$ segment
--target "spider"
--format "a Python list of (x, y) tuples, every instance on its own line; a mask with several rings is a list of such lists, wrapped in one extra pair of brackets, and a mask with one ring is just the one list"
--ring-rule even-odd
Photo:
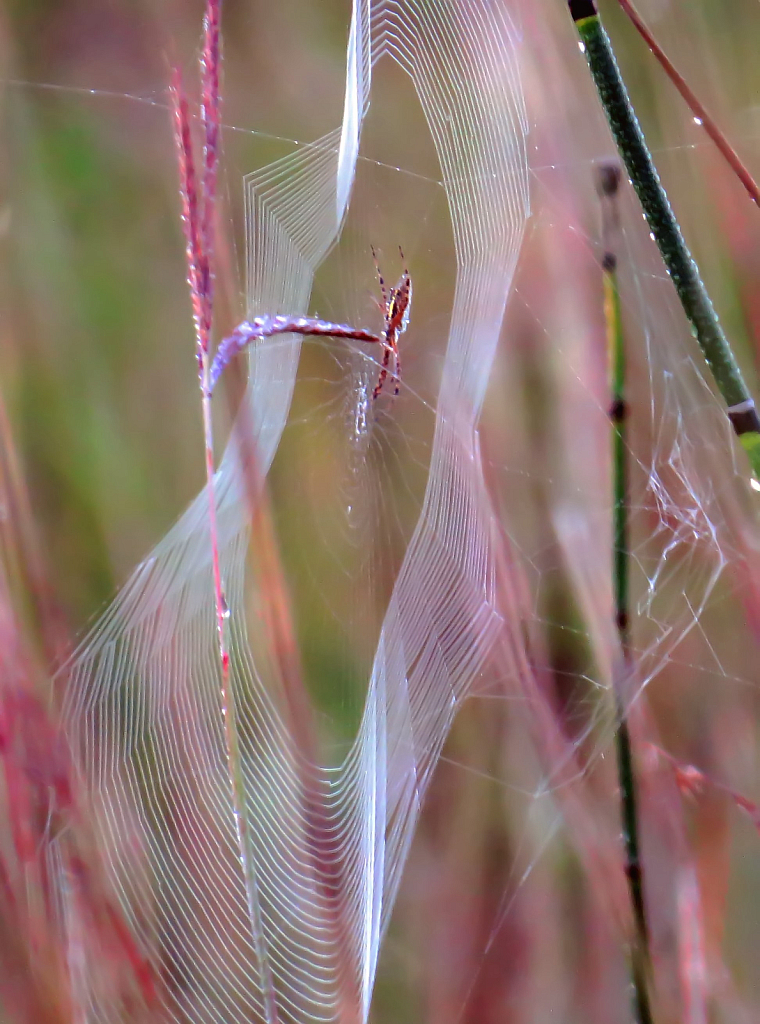
[[(389, 374), (390, 360), (393, 354), (394, 361), (391, 379), (394, 384), (394, 395), (399, 395), (401, 365), (398, 349), (398, 337), (408, 325), (412, 289), (409, 271), (405, 269), (396, 286), (387, 291), (373, 247), (372, 252), (381, 288), (383, 302), (378, 304), (384, 317), (383, 331), (380, 335), (350, 325), (335, 323), (308, 316), (270, 315), (258, 316), (243, 322), (219, 344), (210, 369), (208, 391), (210, 396), (218, 380), (231, 359), (253, 341), (279, 335), (293, 333), (308, 336), (328, 336), (353, 339), (383, 345), (384, 353), (379, 379), (372, 393), (373, 400), (378, 397)], [(403, 253), (399, 247), (402, 260)]]
[(412, 293), (412, 284), (401, 247), (399, 251), (404, 269), (396, 286), (387, 290), (378, 262), (374, 247), (371, 248), (382, 295), (382, 303), (378, 303), (384, 318), (384, 326), (381, 338), (384, 348), (384, 354), (379, 379), (372, 393), (373, 401), (377, 399), (389, 374), (390, 360), (393, 355), (393, 369), (390, 375), (394, 388), (394, 396), (398, 396), (400, 387), (401, 365), (398, 344), (398, 337), (408, 326)]

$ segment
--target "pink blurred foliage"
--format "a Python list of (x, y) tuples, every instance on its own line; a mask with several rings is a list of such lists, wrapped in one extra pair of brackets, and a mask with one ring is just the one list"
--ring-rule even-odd
[[(24, 628), (12, 608), (5, 565), (0, 563), (0, 802), (10, 841), (0, 843), (0, 990), (5, 1007), (17, 1021), (63, 1022), (81, 1020), (83, 1007), (76, 966), (83, 958), (97, 957), (100, 966), (98, 982), (109, 999), (141, 1020), (155, 1003), (156, 983), (152, 966), (137, 943), (105, 875), (103, 856), (91, 832), (92, 812), (80, 788), (70, 757), (66, 739), (56, 721), (54, 706), (40, 697), (44, 677), (24, 641)], [(48, 624), (48, 632), (59, 632), (57, 623)]]

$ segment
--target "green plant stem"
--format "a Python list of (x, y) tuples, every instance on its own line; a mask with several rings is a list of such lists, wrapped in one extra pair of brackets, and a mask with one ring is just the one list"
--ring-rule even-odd
[(569, 9), (585, 51), (593, 78), (619, 151), (675, 288), (717, 386), (727, 405), (727, 415), (748, 456), (756, 477), (760, 477), (760, 418), (732, 350), (703, 283), (697, 266), (688, 249), (649, 152), (614, 56), (611, 44), (599, 17), (594, 0), (569, 0)]
[(631, 739), (623, 705), (616, 695), (616, 710), (618, 717), (616, 740), (618, 771), (621, 793), (621, 807), (623, 827), (623, 837), (626, 854), (626, 872), (634, 920), (635, 936), (631, 952), (631, 973), (633, 983), (636, 1017), (639, 1024), (652, 1024), (653, 1020), (649, 996), (649, 980), (651, 976), (648, 930), (644, 900), (643, 877), (639, 850), (636, 788)]
[(613, 512), (613, 557), (612, 564), (615, 617), (622, 655), (622, 677), (615, 686), (616, 744), (625, 862), (634, 927), (630, 958), (637, 1021), (641, 1024), (651, 1024), (653, 1019), (649, 1000), (650, 958), (638, 826), (636, 784), (631, 738), (627, 720), (623, 686), (634, 674), (630, 631), (629, 522), (629, 493), (627, 447), (626, 354), (617, 275), (617, 259), (614, 242), (619, 228), (617, 196), (621, 174), (618, 164), (601, 166), (599, 173), (598, 186), (603, 214), (603, 265), (605, 309), (610, 377), (610, 417), (612, 441)]

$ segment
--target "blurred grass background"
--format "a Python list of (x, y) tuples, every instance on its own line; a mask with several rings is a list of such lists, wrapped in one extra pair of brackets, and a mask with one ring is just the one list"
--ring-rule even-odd
[[(0, 243), (3, 259), (0, 386), (29, 490), (49, 579), (74, 639), (182, 511), (203, 484), (202, 439), (171, 130), (165, 95), (168, 55), (193, 68), (203, 4), (181, 0), (7, 0), (0, 22), (4, 146), (0, 160)], [(381, 965), (374, 1020), (470, 1021), (629, 1020), (623, 947), (551, 808), (535, 794), (542, 771), (521, 709), (486, 695), (458, 719), (432, 790)], [(497, 501), (537, 577), (550, 578), (554, 478), (563, 473), (604, 496), (605, 430), (573, 425), (558, 444), (537, 411), (544, 396), (558, 391), (553, 332), (572, 329), (580, 338), (575, 371), (603, 411), (605, 388), (596, 262), (577, 236), (597, 237), (592, 159), (611, 152), (563, 2), (526, 3), (514, 9), (525, 40), (525, 81), (535, 158), (536, 211), (505, 328), (505, 350), (489, 398), (483, 437)], [(341, 114), (349, 6), (345, 0), (224, 0), (225, 263), (219, 330), (232, 326), (245, 312), (241, 177), (291, 148), (285, 140), (310, 141), (336, 126)], [(760, 316), (760, 218), (612, 0), (599, 4), (661, 174), (755, 393)], [(757, 583), (752, 563), (735, 552), (737, 573), (726, 575), (699, 627), (649, 688), (650, 704), (666, 746), (757, 800)], [(687, 813), (702, 889), (708, 943), (715, 982), (714, 1020), (756, 1020), (760, 997), (756, 950), (760, 943), (760, 839), (727, 799), (710, 793)], [(749, 0), (641, 0), (640, 8), (668, 52), (754, 172), (760, 175), (760, 6)], [(578, 609), (561, 587), (547, 589), (533, 615), (548, 622), (544, 640), (553, 687), (579, 719), (591, 698), (580, 694), (590, 659)], [(388, 68), (383, 102), (373, 108), (365, 146), (370, 157), (436, 179), (419, 113), (399, 114), (410, 87)], [(344, 648), (328, 642), (304, 599), (297, 610), (312, 687), (338, 722), (346, 717)], [(298, 501), (288, 502), (287, 466), (273, 485), (284, 561), (295, 572), (300, 525)], [(440, 280), (440, 303), (429, 297), (424, 320), (445, 322), (452, 253), (415, 250), (418, 271)], [(367, 306), (350, 284), (324, 281), (320, 311), (361, 317)], [(589, 783), (604, 793), (615, 786), (603, 762), (590, 763)], [(445, 237), (445, 217), (431, 188), (431, 207), (421, 219)], [(377, 210), (392, 202), (394, 181), (378, 187)], [(301, 459), (308, 437), (292, 443), (294, 465)], [(674, 996), (659, 1019), (678, 1020)], [(362, 256), (358, 241), (338, 268)], [(573, 398), (562, 406), (572, 424)]]

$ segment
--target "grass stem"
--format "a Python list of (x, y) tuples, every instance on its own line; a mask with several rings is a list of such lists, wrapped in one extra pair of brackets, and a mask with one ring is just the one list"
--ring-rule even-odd
[(637, 1021), (641, 1024), (651, 1024), (653, 1019), (649, 1002), (650, 957), (638, 826), (636, 781), (631, 738), (627, 720), (624, 686), (632, 678), (634, 669), (630, 635), (629, 528), (629, 497), (627, 443), (628, 406), (626, 396), (626, 354), (617, 275), (617, 256), (615, 242), (619, 227), (618, 194), (621, 173), (618, 163), (604, 165), (599, 169), (598, 186), (603, 215), (603, 277), (610, 377), (610, 420), (612, 431), (613, 519), (613, 557), (612, 564), (615, 619), (622, 655), (621, 677), (615, 686), (616, 746), (626, 871), (633, 919), (634, 933), (631, 949), (631, 968)]

